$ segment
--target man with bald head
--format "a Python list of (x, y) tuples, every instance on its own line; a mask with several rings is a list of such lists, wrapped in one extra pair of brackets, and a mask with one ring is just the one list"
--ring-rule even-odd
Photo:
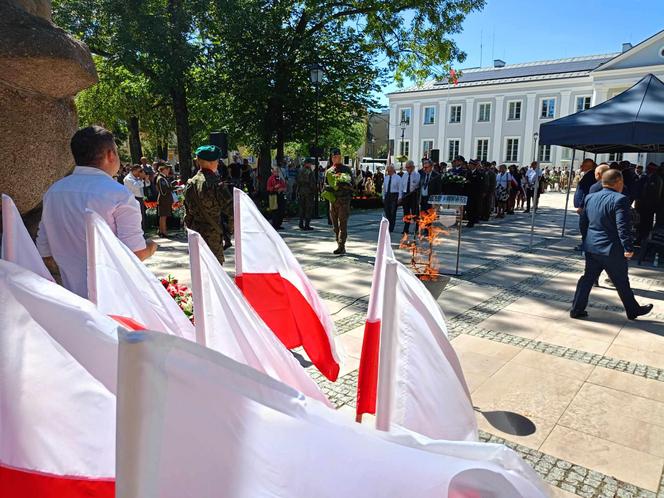
[(583, 249), (585, 253), (585, 270), (578, 282), (570, 315), (571, 318), (583, 318), (589, 316), (586, 311), (589, 295), (595, 282), (603, 270), (607, 272), (616, 289), (625, 309), (628, 319), (633, 320), (640, 316), (648, 314), (654, 305), (639, 306), (630, 287), (628, 272), (628, 261), (633, 255), (633, 245), (631, 231), (630, 200), (622, 194), (624, 183), (621, 172), (610, 168), (602, 176), (602, 190), (587, 196), (584, 201), (584, 208), (581, 213), (580, 227), (583, 239)]
[(384, 214), (389, 223), (389, 231), (393, 233), (395, 225), (398, 203), (401, 196), (401, 182), (402, 178), (396, 174), (396, 171), (394, 166), (390, 164), (386, 168), (386, 173), (383, 185), (382, 193), (384, 209)]
[(602, 176), (605, 172), (609, 170), (610, 168), (609, 164), (605, 163), (602, 163), (596, 167), (594, 173), (595, 179), (596, 179), (595, 183), (591, 186), (589, 190), (589, 194), (597, 192), (602, 190), (603, 186), (602, 185)]

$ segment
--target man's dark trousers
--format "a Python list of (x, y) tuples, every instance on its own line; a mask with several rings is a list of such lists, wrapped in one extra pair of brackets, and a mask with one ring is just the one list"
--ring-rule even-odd
[(395, 192), (396, 193), (386, 193), (384, 201), (384, 213), (389, 222), (389, 231), (393, 232), (395, 226), (398, 204), (398, 198), (399, 194)]
[(405, 221), (405, 220), (410, 218), (414, 222), (416, 221), (412, 217), (418, 216), (419, 212), (419, 203), (418, 196), (416, 192), (412, 192), (403, 196), (402, 201), (404, 219), (404, 223), (403, 233), (409, 233), (410, 227), (410, 222)]
[(603, 270), (605, 270), (614, 285), (625, 308), (627, 316), (637, 316), (640, 309), (629, 283), (627, 259), (619, 255), (610, 256), (595, 254), (586, 252), (585, 257), (586, 261), (584, 273), (579, 280), (577, 286), (574, 298), (572, 309), (577, 312), (584, 311), (587, 306), (589, 296), (594, 284)]

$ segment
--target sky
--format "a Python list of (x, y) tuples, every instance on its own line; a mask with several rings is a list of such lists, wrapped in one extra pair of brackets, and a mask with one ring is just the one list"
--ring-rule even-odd
[[(492, 66), (494, 58), (503, 59), (507, 64), (589, 55), (619, 52), (624, 42), (636, 44), (664, 29), (664, 0), (487, 0), (484, 10), (468, 15), (463, 24), (463, 31), (453, 37), (460, 49), (467, 53), (465, 63), (454, 65), (460, 69), (481, 66)], [(379, 105), (386, 107), (388, 102), (385, 94), (398, 88), (392, 83), (383, 88)]]

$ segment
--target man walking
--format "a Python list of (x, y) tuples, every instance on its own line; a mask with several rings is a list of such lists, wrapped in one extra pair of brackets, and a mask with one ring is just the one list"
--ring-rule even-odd
[(406, 171), (401, 179), (401, 201), (403, 209), (404, 223), (403, 233), (406, 237), (409, 234), (410, 224), (419, 214), (419, 191), (420, 179), (419, 174), (415, 170), (414, 162), (410, 160), (405, 164)]
[(432, 163), (428, 158), (423, 161), (423, 167), (420, 173), (420, 210), (425, 211), (431, 209), (431, 205), (429, 201), (430, 196), (435, 195), (440, 195), (442, 192), (442, 184), (441, 175), (434, 171)]
[(305, 159), (303, 167), (299, 169), (296, 180), (296, 185), (299, 213), (299, 229), (307, 231), (314, 230), (310, 225), (316, 199), (316, 193), (317, 182), (315, 169), (315, 159), (310, 157)]
[(113, 133), (97, 125), (77, 130), (71, 141), (71, 149), (76, 165), (72, 174), (55, 182), (43, 196), (43, 211), (36, 243), (40, 254), (50, 269), (57, 264), (64, 287), (84, 298), (88, 299), (87, 284), (87, 250), (84, 218), (87, 209), (93, 210), (105, 220), (119, 239), (142, 260), (152, 256), (158, 247), (154, 241), (146, 242), (141, 225), (141, 215), (140, 208), (133, 194), (112, 178), (120, 168), (120, 161)]
[(633, 248), (631, 236), (630, 200), (621, 193), (624, 186), (622, 174), (617, 170), (607, 170), (602, 177), (603, 189), (599, 192), (589, 195), (585, 200), (580, 222), (586, 261), (584, 273), (578, 281), (570, 317), (581, 318), (589, 316), (585, 310), (591, 289), (604, 269), (613, 283), (625, 308), (628, 319), (633, 320), (640, 316), (648, 314), (654, 305), (639, 306), (630, 287), (628, 272), (628, 261), (633, 255)]
[(388, 165), (386, 168), (386, 178), (383, 184), (382, 197), (383, 197), (384, 213), (389, 223), (389, 231), (393, 232), (395, 226), (398, 204), (401, 197), (401, 184), (402, 178), (397, 175), (394, 165)]

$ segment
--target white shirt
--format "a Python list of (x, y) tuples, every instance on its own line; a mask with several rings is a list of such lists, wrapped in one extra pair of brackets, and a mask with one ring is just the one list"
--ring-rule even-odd
[(512, 173), (506, 172), (504, 173), (498, 173), (496, 176), (496, 187), (501, 186), (506, 189), (507, 189), (513, 178), (511, 174)]
[(65, 288), (87, 299), (87, 270), (85, 220), (85, 210), (90, 209), (99, 214), (109, 225), (114, 234), (133, 252), (147, 248), (141, 227), (141, 214), (139, 205), (133, 194), (106, 173), (95, 167), (76, 166), (72, 175), (63, 178), (52, 185), (45, 194), (43, 200), (43, 211), (36, 243), (42, 257), (52, 256), (59, 267)]
[(541, 177), (541, 172), (539, 169), (535, 169), (529, 168), (526, 174), (528, 186), (534, 188), (536, 182), (537, 176)]
[[(398, 193), (400, 198), (402, 197), (401, 190), (401, 186), (402, 178), (395, 173), (392, 175), (385, 175), (383, 185), (383, 190), (382, 194), (384, 200), (387, 193)], [(391, 183), (389, 182), (391, 178)]]
[[(405, 172), (402, 177), (401, 188), (401, 192), (403, 196), (408, 192), (412, 192), (419, 189), (420, 179), (419, 173), (416, 170), (411, 173)], [(410, 190), (408, 190), (409, 180), (410, 178)]]
[(147, 182), (140, 178), (136, 177), (130, 172), (125, 177), (123, 181), (125, 186), (135, 197), (140, 198), (144, 198), (144, 187), (150, 185), (149, 179)]

